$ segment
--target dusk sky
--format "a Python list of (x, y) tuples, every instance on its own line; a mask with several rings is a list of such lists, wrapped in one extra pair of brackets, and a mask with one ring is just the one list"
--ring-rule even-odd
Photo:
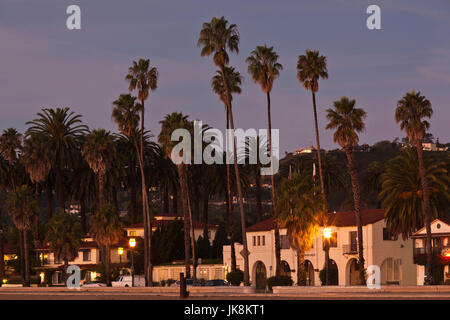
[[(22, 132), (27, 128), (25, 122), (34, 119), (40, 108), (66, 106), (83, 115), (84, 122), (92, 128), (102, 127), (114, 131), (118, 130), (111, 119), (112, 101), (129, 90), (124, 78), (133, 59), (148, 58), (160, 73), (157, 91), (152, 92), (147, 102), (146, 125), (156, 136), (160, 130), (159, 122), (167, 113), (179, 111), (219, 129), (225, 126), (224, 106), (210, 89), (210, 80), (216, 70), (211, 57), (201, 58), (197, 42), (202, 23), (210, 20), (214, 16), (225, 16), (228, 21), (237, 24), (241, 38), (239, 55), (231, 54), (231, 63), (245, 76), (241, 95), (233, 98), (233, 106), (236, 128), (267, 128), (266, 99), (259, 86), (253, 83), (247, 72), (245, 60), (256, 46), (266, 44), (274, 47), (284, 68), (274, 86), (272, 94), (272, 126), (280, 129), (280, 153), (315, 144), (311, 95), (296, 79), (296, 60), (307, 49), (318, 49), (328, 60), (329, 79), (319, 81), (318, 112), (322, 146), (327, 149), (337, 148), (332, 139), (332, 132), (324, 130), (326, 124), (325, 109), (342, 96), (348, 96), (368, 112), (367, 129), (360, 137), (361, 144), (405, 136), (394, 121), (395, 104), (407, 91), (418, 90), (430, 100), (434, 110), (430, 131), (443, 142), (450, 142), (450, 0), (391, 0), (387, 1), (325, 0), (266, 1), (262, 0), (217, 1), (213, 0), (91, 0), (87, 1), (45, 0), (0, 0), (0, 131), (13, 126)], [(81, 7), (81, 30), (67, 30), (66, 25), (66, 7), (74, 3)], [(368, 30), (366, 26), (366, 7), (374, 3), (381, 7), (381, 30)]]

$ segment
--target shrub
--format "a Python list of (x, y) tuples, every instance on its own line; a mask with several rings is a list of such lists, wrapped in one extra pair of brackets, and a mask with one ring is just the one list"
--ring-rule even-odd
[(166, 282), (168, 287), (169, 287), (177, 281), (173, 279), (168, 279)]
[(274, 276), (267, 279), (267, 282), (266, 282), (269, 289), (270, 290), (272, 290), (272, 287), (275, 286), (291, 286), (293, 285), (293, 281), (290, 276), (283, 275), (285, 276), (280, 276), (278, 277)]
[(162, 287), (165, 287), (166, 283), (166, 281), (165, 280), (161, 280), (160, 283)]
[(231, 272), (227, 274), (226, 280), (234, 286), (239, 286), (242, 281), (243, 283), (244, 276), (244, 272), (240, 270), (236, 270), (236, 272)]

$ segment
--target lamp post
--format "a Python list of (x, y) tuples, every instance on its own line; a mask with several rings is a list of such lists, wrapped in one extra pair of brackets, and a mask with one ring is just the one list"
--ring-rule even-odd
[(120, 274), (122, 274), (122, 260), (123, 248), (121, 247), (118, 248), (119, 262), (120, 260), (119, 266), (120, 270)]
[(131, 267), (132, 277), (132, 287), (134, 287), (134, 250), (133, 250), (136, 245), (136, 241), (135, 238), (130, 238), (129, 240), (129, 244), (131, 253), (131, 257), (132, 263)]
[(325, 272), (326, 274), (325, 285), (329, 285), (329, 252), (330, 240), (332, 233), (330, 228), (324, 228), (323, 231), (323, 236), (325, 240)]

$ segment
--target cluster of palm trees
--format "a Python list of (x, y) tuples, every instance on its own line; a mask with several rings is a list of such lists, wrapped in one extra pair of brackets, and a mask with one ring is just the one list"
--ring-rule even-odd
[[(83, 235), (89, 231), (103, 249), (106, 262), (106, 280), (110, 283), (110, 246), (121, 238), (122, 222), (119, 217), (121, 195), (128, 194), (128, 223), (144, 222), (144, 265), (146, 285), (152, 286), (152, 190), (158, 190), (164, 212), (170, 212), (169, 204), (172, 197), (172, 211), (177, 212), (179, 197), (184, 217), (184, 228), (186, 276), (191, 277), (189, 265), (193, 264), (193, 277), (195, 282), (197, 264), (193, 223), (200, 218), (201, 210), (207, 238), (208, 202), (212, 195), (222, 196), (226, 204), (226, 216), (228, 238), (231, 245), (231, 272), (236, 271), (236, 260), (232, 194), (237, 194), (242, 232), (245, 286), (250, 284), (246, 225), (248, 221), (244, 207), (244, 196), (253, 178), (257, 183), (256, 189), (260, 190), (260, 165), (239, 165), (234, 133), (235, 125), (232, 106), (233, 95), (241, 93), (242, 76), (230, 63), (229, 53), (239, 53), (240, 36), (236, 25), (230, 23), (223, 17), (215, 17), (209, 22), (203, 23), (198, 41), (202, 56), (212, 56), (214, 65), (218, 68), (211, 80), (211, 87), (225, 107), (227, 129), (232, 129), (231, 137), (233, 168), (225, 160), (226, 165), (190, 165), (186, 162), (175, 165), (171, 159), (174, 143), (170, 138), (175, 129), (184, 128), (193, 133), (195, 124), (185, 114), (177, 112), (167, 115), (162, 121), (157, 143), (150, 141), (152, 135), (145, 128), (145, 106), (158, 83), (158, 71), (147, 58), (133, 61), (125, 77), (129, 92), (120, 95), (113, 103), (112, 118), (119, 130), (119, 135), (100, 129), (90, 129), (82, 123), (82, 116), (76, 114), (68, 108), (42, 109), (34, 120), (26, 123), (29, 127), (23, 136), (13, 128), (5, 130), (0, 137), (0, 187), (8, 194), (7, 209), (20, 234), (21, 259), (25, 286), (29, 284), (29, 270), (27, 232), (32, 229), (35, 246), (47, 242), (55, 253), (67, 265), (77, 252)], [(281, 274), (279, 226), (286, 226), (293, 245), (301, 257), (311, 244), (310, 238), (317, 230), (317, 226), (327, 222), (329, 184), (327, 164), (320, 148), (317, 102), (319, 79), (328, 79), (327, 60), (316, 50), (308, 50), (297, 58), (297, 79), (312, 95), (319, 177), (319, 186), (311, 178), (295, 172), (280, 184), (281, 189), (277, 191), (273, 171), (271, 177), (272, 216), (275, 222), (276, 276)], [(427, 228), (427, 253), (431, 269), (431, 240), (430, 221), (437, 210), (429, 198), (433, 196), (429, 180), (434, 169), (427, 170), (422, 149), (422, 140), (430, 124), (424, 119), (432, 116), (431, 103), (418, 92), (411, 91), (397, 103), (395, 118), (416, 149), (421, 191), (418, 196), (423, 203), (423, 213), (410, 227), (409, 233), (423, 223)], [(344, 96), (327, 109), (328, 129), (335, 130), (333, 139), (345, 151), (353, 195), (352, 207), (356, 217), (358, 238), (359, 266), (364, 270), (360, 185), (353, 149), (359, 142), (358, 134), (365, 130), (366, 111), (355, 107), (356, 102)], [(255, 47), (246, 60), (248, 71), (253, 81), (260, 86), (267, 99), (268, 142), (255, 141), (256, 148), (264, 148), (273, 161), (272, 148), (271, 93), (275, 82), (283, 68), (273, 47), (265, 45)], [(396, 185), (384, 178), (380, 195), (388, 209), (386, 217), (397, 214), (392, 194), (385, 189)], [(48, 224), (45, 236), (40, 235), (38, 201), (42, 194), (46, 199)], [(72, 202), (79, 204), (80, 220), (66, 212), (67, 204)], [(261, 198), (258, 194), (258, 219), (262, 219)], [(53, 199), (56, 195), (57, 211), (53, 214)], [(0, 251), (3, 239), (0, 231)], [(299, 271), (299, 284), (303, 280)], [(301, 270), (302, 258), (297, 269)], [(200, 130), (208, 130), (207, 124)], [(360, 279), (365, 282), (364, 272)]]

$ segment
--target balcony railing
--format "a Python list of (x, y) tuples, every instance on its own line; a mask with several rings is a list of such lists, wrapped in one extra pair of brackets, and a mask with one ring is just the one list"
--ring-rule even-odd
[[(435, 254), (441, 254), (444, 249), (449, 250), (450, 248), (450, 246), (439, 246), (437, 247), (433, 247), (432, 249), (432, 253)], [(414, 248), (414, 255), (419, 255), (426, 254), (426, 248), (422, 247), (423, 248)]]
[(358, 247), (356, 243), (352, 244), (344, 244), (343, 247), (343, 253), (346, 254), (357, 254), (358, 252)]

